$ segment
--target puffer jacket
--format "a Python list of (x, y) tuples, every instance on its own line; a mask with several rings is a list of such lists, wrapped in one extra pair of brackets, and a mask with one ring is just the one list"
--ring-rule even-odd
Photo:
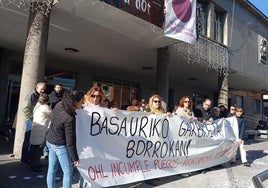
[(57, 103), (52, 113), (53, 113), (52, 122), (49, 130), (47, 136), (47, 141), (52, 144), (57, 145), (66, 145), (67, 147), (72, 160), (74, 161), (78, 161), (79, 160), (77, 152), (76, 141), (76, 126), (75, 115), (68, 114), (63, 108), (62, 105), (62, 101), (58, 103)]

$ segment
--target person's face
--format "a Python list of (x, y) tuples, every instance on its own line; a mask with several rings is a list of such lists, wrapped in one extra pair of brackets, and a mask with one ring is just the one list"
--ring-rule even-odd
[(243, 113), (243, 110), (237, 110), (236, 112), (236, 116), (239, 117), (241, 117)]
[(84, 102), (84, 98), (83, 98), (79, 101), (74, 103), (75, 110), (76, 109), (80, 109), (82, 106)]
[(189, 98), (185, 98), (184, 102), (184, 106), (185, 108), (189, 108), (190, 106), (190, 99)]
[(232, 113), (232, 114), (236, 112), (236, 111), (235, 107), (231, 106), (230, 109), (230, 113)]
[(153, 107), (155, 108), (159, 108), (161, 105), (161, 100), (158, 98), (154, 98), (153, 101)]
[(42, 85), (38, 85), (36, 88), (36, 91), (40, 94), (45, 92), (46, 88), (46, 85), (44, 84), (40, 84)]
[(119, 105), (118, 101), (113, 101), (113, 102), (112, 106), (115, 107), (119, 107)]
[(211, 101), (209, 100), (205, 100), (207, 101), (203, 102), (203, 107), (206, 111), (207, 110), (211, 107)]
[(58, 85), (57, 84), (54, 88), (54, 89), (56, 93), (60, 93), (62, 90), (62, 86)]
[(219, 110), (215, 110), (214, 112), (216, 116), (219, 116), (220, 112)]
[(100, 91), (96, 91), (91, 95), (92, 103), (95, 105), (99, 105), (100, 103), (101, 96), (99, 92)]

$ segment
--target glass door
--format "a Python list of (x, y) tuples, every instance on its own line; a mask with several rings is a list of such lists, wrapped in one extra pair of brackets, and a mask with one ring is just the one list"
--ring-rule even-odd
[(5, 121), (8, 122), (13, 122), (16, 114), (17, 113), (19, 97), (20, 87), (20, 76), (10, 74), (12, 75), (9, 75), (8, 85), (7, 96), (7, 100), (5, 112)]

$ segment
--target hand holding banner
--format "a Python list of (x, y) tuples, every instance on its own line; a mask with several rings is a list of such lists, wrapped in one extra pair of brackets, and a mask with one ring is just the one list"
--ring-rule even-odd
[(80, 161), (80, 165), (78, 169), (82, 176), (90, 183), (92, 187), (104, 187), (129, 183), (149, 179), (200, 170), (230, 161), (236, 152), (237, 148), (236, 138), (230, 123), (231, 118), (221, 119), (209, 124), (203, 124), (197, 121), (190, 121), (183, 117), (176, 115), (157, 115), (143, 112), (113, 111), (109, 109), (98, 107), (91, 107), (80, 111), (77, 116), (77, 145)]

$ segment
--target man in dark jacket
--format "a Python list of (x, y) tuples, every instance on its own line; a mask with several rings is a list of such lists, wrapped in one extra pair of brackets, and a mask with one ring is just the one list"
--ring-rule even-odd
[(60, 83), (56, 83), (54, 86), (54, 90), (52, 92), (49, 96), (49, 105), (51, 106), (52, 110), (58, 102), (61, 101), (63, 94), (63, 85)]
[(203, 103), (196, 106), (196, 107), (194, 111), (194, 115), (198, 118), (198, 121), (203, 122), (203, 123), (207, 121), (213, 121), (212, 119), (210, 120), (209, 117), (210, 119), (211, 110), (210, 112), (211, 103), (212, 103), (210, 99), (206, 98), (207, 99), (204, 99)]
[[(49, 101), (48, 103), (53, 110), (56, 105), (56, 104), (62, 100), (63, 92), (63, 87), (62, 83), (57, 83), (54, 85), (54, 89), (49, 96)], [(43, 151), (44, 155), (47, 160), (48, 157), (48, 149), (46, 145), (45, 144)]]

